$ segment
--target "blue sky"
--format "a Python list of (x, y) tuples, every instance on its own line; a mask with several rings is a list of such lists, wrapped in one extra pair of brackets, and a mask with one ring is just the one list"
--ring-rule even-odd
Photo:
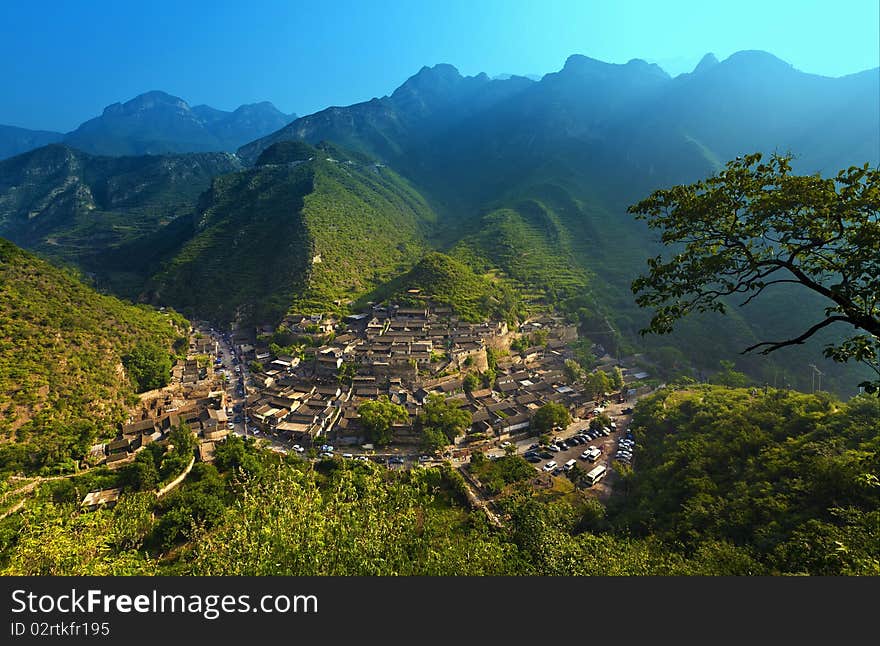
[(331, 105), (345, 105), (387, 94), (424, 65), (449, 62), (465, 74), (542, 74), (560, 69), (568, 55), (577, 53), (614, 63), (639, 58), (658, 63), (673, 75), (690, 70), (703, 54), (711, 51), (722, 59), (742, 49), (763, 49), (808, 72), (834, 77), (880, 66), (880, 4), (875, 0), (714, 0), (552, 0), (334, 1), (226, 0), (173, 2), (3, 0), (3, 18), (0, 24), (0, 124), (68, 131), (112, 102), (123, 101), (150, 89), (161, 89), (181, 97), (193, 105), (204, 103), (229, 110), (242, 103), (270, 100), (283, 111), (307, 114)]

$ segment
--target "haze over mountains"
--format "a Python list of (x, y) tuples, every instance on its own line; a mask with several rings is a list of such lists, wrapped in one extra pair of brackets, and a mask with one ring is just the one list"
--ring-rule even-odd
[(284, 114), (268, 101), (243, 105), (230, 112), (203, 105), (190, 107), (184, 100), (160, 91), (150, 91), (123, 103), (115, 103), (106, 107), (102, 114), (81, 124), (76, 130), (65, 134), (47, 131), (35, 131), (9, 126), (0, 126), (0, 158), (10, 157), (49, 143), (64, 143), (90, 154), (115, 156), (193, 152), (209, 152), (232, 151), (243, 144), (280, 128), (296, 118), (295, 114)]
[[(524, 303), (544, 303), (580, 317), (583, 328), (610, 345), (618, 337), (707, 369), (730, 356), (755, 375), (772, 368), (765, 359), (737, 357), (740, 348), (814, 315), (818, 305), (780, 293), (775, 306), (733, 312), (725, 321), (707, 317), (686, 321), (676, 337), (637, 339), (647, 317), (634, 303), (628, 286), (659, 248), (642, 223), (625, 214), (626, 208), (655, 189), (706, 177), (736, 155), (792, 151), (797, 172), (831, 174), (851, 165), (880, 164), (880, 69), (834, 79), (801, 72), (767, 52), (746, 51), (719, 62), (708, 54), (691, 73), (672, 78), (656, 65), (636, 59), (620, 66), (574, 54), (559, 71), (540, 78), (463, 76), (451, 65), (424, 67), (389, 95), (346, 107), (332, 107), (287, 123), (264, 103), (225, 113), (155, 92), (113, 106), (66, 137), (64, 144), (100, 155), (191, 150), (223, 150), (245, 131), (255, 133), (233, 154), (100, 158), (55, 144), (0, 162), (0, 236), (87, 271), (101, 288), (224, 321), (244, 315), (277, 319), (289, 305), (306, 310), (345, 310), (396, 287), (395, 277), (407, 274), (433, 283), (474, 282), (468, 271), (515, 292)], [(484, 302), (466, 304), (474, 315), (515, 309), (505, 295), (479, 283)], [(412, 271), (423, 256), (436, 250), (447, 257), (431, 257), (430, 271)], [(788, 367), (800, 362), (794, 349), (775, 358)], [(824, 363), (830, 385), (842, 367)]]

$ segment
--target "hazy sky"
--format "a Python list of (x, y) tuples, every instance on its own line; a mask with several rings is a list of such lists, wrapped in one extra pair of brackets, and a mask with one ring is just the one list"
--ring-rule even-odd
[(111, 104), (152, 89), (166, 90), (194, 105), (203, 103), (230, 110), (242, 103), (270, 100), (282, 111), (307, 114), (331, 105), (345, 105), (387, 94), (423, 66), (447, 61), (466, 74), (541, 74), (558, 70), (573, 52), (620, 64), (635, 57), (658, 63), (673, 75), (689, 70), (708, 51), (722, 59), (742, 49), (765, 49), (806, 72), (834, 77), (880, 66), (880, 3), (876, 0), (455, 0), (363, 1), (238, 0), (129, 2), (118, 0), (4, 0), (0, 25), (0, 124), (67, 131)]

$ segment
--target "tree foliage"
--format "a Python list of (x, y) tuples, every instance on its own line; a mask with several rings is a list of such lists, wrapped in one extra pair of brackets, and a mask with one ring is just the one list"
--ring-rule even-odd
[(392, 427), (394, 423), (402, 423), (408, 421), (408, 415), (405, 408), (390, 401), (387, 396), (382, 396), (377, 400), (364, 402), (358, 408), (361, 423), (370, 442), (377, 445), (385, 445), (391, 442), (393, 436)]
[(633, 423), (639, 448), (637, 467), (628, 479), (629, 495), (614, 512), (613, 524), (653, 534), (670, 544), (681, 544), (687, 553), (723, 550), (728, 568), (738, 559), (750, 569), (739, 573), (803, 573), (827, 575), (880, 573), (880, 543), (876, 540), (880, 517), (880, 489), (875, 476), (880, 470), (880, 400), (864, 395), (843, 403), (825, 393), (810, 395), (788, 391), (719, 388), (706, 386), (682, 391), (665, 390), (637, 405)]
[(148, 342), (140, 342), (123, 357), (123, 364), (128, 375), (138, 392), (143, 392), (163, 387), (168, 384), (172, 367), (171, 358), (167, 350), (154, 343)]
[(472, 425), (472, 416), (469, 412), (458, 407), (452, 402), (445, 399), (442, 395), (433, 394), (428, 397), (422, 410), (416, 418), (416, 428), (435, 445), (438, 440), (445, 438), (447, 444), (452, 443), (455, 437), (465, 432)]
[[(695, 312), (725, 312), (733, 296), (742, 299), (741, 306), (772, 292), (773, 286), (788, 285), (821, 296), (827, 304), (823, 317), (809, 324), (802, 333), (787, 339), (757, 342), (743, 351), (767, 354), (787, 346), (801, 344), (826, 327), (843, 322), (860, 333), (839, 345), (826, 347), (826, 355), (838, 361), (857, 360), (866, 363), (880, 376), (880, 171), (866, 165), (842, 170), (833, 178), (792, 175), (789, 156), (774, 155), (765, 163), (757, 153), (728, 162), (724, 170), (706, 180), (657, 191), (628, 210), (661, 232), (661, 241), (676, 250), (670, 259), (659, 256), (648, 260), (649, 273), (631, 283), (638, 305), (655, 310), (646, 332), (669, 333), (680, 318)], [(861, 384), (877, 391), (879, 382)]]
[(571, 422), (571, 416), (568, 410), (564, 405), (554, 402), (548, 402), (542, 406), (533, 414), (531, 422), (533, 431), (537, 434), (546, 433), (555, 427), (559, 427), (566, 428)]

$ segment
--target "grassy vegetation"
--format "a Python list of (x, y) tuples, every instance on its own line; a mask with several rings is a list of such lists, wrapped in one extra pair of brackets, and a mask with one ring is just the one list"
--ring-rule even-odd
[[(148, 285), (147, 296), (155, 302), (169, 302), (182, 311), (226, 322), (236, 317), (253, 321), (277, 321), (290, 307), (298, 312), (345, 311), (348, 303), (413, 265), (425, 250), (423, 236), (435, 217), (420, 195), (395, 173), (330, 145), (318, 147), (278, 146), (265, 151), (273, 162), (248, 171), (216, 178), (189, 230), (168, 231), (181, 242), (177, 249), (169, 249), (168, 258)], [(294, 166), (279, 162), (307, 154), (315, 159)]]
[(174, 312), (159, 313), (146, 306), (132, 306), (112, 297), (99, 295), (64, 272), (45, 263), (4, 240), (0, 240), (0, 444), (0, 464), (4, 470), (64, 466), (81, 457), (96, 438), (112, 435), (117, 424), (127, 418), (126, 403), (134, 394), (135, 386), (123, 369), (123, 358), (141, 344), (160, 344), (168, 353), (175, 341), (185, 335), (188, 323)]
[(571, 236), (560, 223), (555, 213), (544, 204), (534, 199), (518, 203), (515, 208), (506, 208), (491, 212), (482, 218), (479, 231), (456, 244), (449, 253), (475, 267), (479, 271), (498, 269), (524, 296), (552, 303), (584, 291), (589, 283), (588, 273), (574, 263)]
[(306, 255), (311, 241), (301, 213), (304, 198), (312, 189), (315, 175), (309, 165), (266, 167), (218, 177), (213, 182), (209, 193), (203, 197), (203, 208), (191, 225), (191, 229), (183, 244), (148, 283), (147, 294), (152, 301), (172, 303), (179, 310), (227, 323), (238, 314), (259, 319), (266, 317), (280, 318), (297, 290), (303, 287), (310, 258)]
[(412, 267), (426, 250), (424, 236), (435, 221), (435, 216), (422, 197), (406, 181), (389, 169), (351, 160), (341, 161), (342, 155), (331, 148), (329, 154), (337, 155), (335, 162), (317, 158), (311, 165), (316, 169), (313, 191), (305, 198), (302, 216), (310, 237), (309, 260), (321, 260), (312, 262), (305, 290), (295, 298), (292, 307), (297, 311), (343, 310), (347, 304)]
[(876, 541), (880, 510), (880, 404), (876, 397), (861, 396), (844, 403), (827, 394), (809, 395), (787, 391), (705, 387), (682, 391), (666, 390), (639, 404), (633, 423), (639, 447), (636, 469), (618, 489), (622, 496), (609, 518), (613, 524), (656, 536), (690, 554), (717, 554), (720, 567), (730, 568), (730, 574), (806, 573), (828, 575), (851, 574), (880, 574), (880, 544)]
[[(417, 305), (425, 298), (435, 303), (449, 306), (465, 320), (477, 322), (489, 319), (513, 320), (519, 315), (521, 307), (517, 295), (509, 286), (488, 276), (481, 276), (474, 273), (469, 266), (447, 255), (437, 252), (432, 252), (423, 257), (411, 270), (381, 286), (361, 299), (379, 302), (389, 300), (399, 303)], [(406, 293), (410, 289), (419, 289), (418, 299)]]

